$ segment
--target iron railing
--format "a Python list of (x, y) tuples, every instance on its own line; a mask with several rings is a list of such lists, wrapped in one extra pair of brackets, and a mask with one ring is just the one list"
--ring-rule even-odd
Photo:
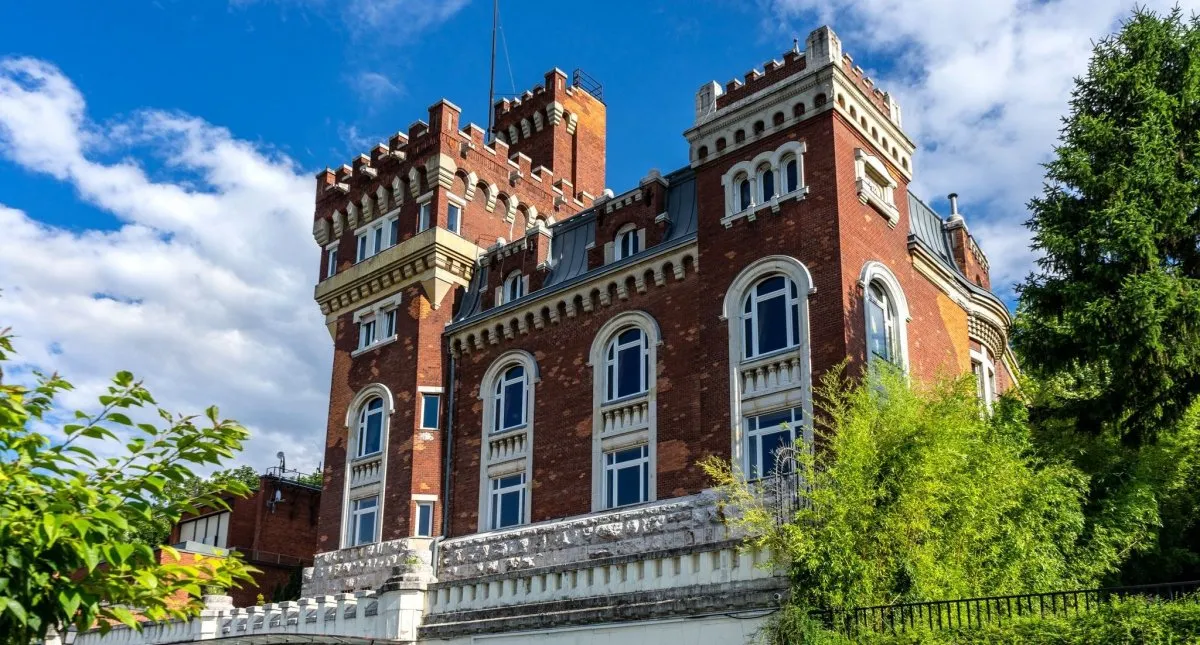
[(592, 96), (603, 103), (603, 85), (596, 79), (579, 68), (573, 70), (572, 79), (572, 85), (580, 88), (587, 92)]
[(986, 625), (1001, 625), (1006, 621), (1021, 617), (1074, 616), (1091, 611), (1114, 598), (1143, 597), (1161, 600), (1175, 600), (1200, 591), (1200, 580), (1194, 581), (1146, 585), (971, 598), (840, 609), (814, 610), (809, 616), (822, 620), (827, 628), (849, 636), (865, 632), (889, 632), (893, 634), (918, 629), (932, 629), (976, 628)]

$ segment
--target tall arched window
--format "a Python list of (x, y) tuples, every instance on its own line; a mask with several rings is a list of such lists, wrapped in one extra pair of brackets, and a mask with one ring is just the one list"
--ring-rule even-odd
[(363, 457), (381, 452), (383, 428), (384, 406), (382, 398), (374, 397), (360, 408), (357, 431), (357, 446), (356, 457)]
[(524, 365), (515, 365), (506, 369), (496, 381), (494, 388), (493, 409), (493, 422), (492, 432), (502, 432), (526, 426), (527, 375)]
[(744, 358), (752, 358), (798, 345), (800, 341), (799, 291), (795, 283), (783, 275), (774, 275), (761, 280), (750, 291), (745, 298), (742, 311), (742, 329)]
[(649, 377), (649, 356), (646, 336), (640, 328), (634, 327), (622, 331), (609, 342), (605, 360), (605, 401), (611, 401), (644, 393), (648, 387)]
[(795, 191), (799, 188), (799, 164), (796, 156), (790, 156), (784, 159), (784, 187), (785, 193), (791, 193)]
[(632, 256), (640, 251), (640, 235), (635, 225), (629, 224), (619, 230), (616, 239), (616, 243), (614, 249), (614, 260), (620, 260)]
[(758, 167), (757, 172), (758, 181), (761, 188), (761, 194), (762, 204), (770, 201), (775, 195), (775, 178), (773, 170), (769, 164), (763, 164)]
[(504, 286), (504, 303), (512, 302), (520, 298), (524, 295), (524, 277), (520, 271), (514, 271), (506, 278)]
[(908, 308), (901, 286), (889, 269), (880, 262), (871, 261), (864, 266), (859, 283), (863, 290), (864, 323), (868, 363), (883, 362), (907, 371), (908, 364), (907, 357), (906, 324), (908, 317)]
[(893, 364), (897, 364), (898, 354), (895, 315), (894, 307), (884, 287), (878, 281), (874, 281), (869, 284), (867, 295), (867, 314), (868, 328), (867, 332), (868, 346), (872, 360), (880, 359)]
[(737, 186), (739, 198), (739, 210), (745, 210), (751, 207), (752, 203), (752, 188), (750, 178), (745, 175), (742, 175), (735, 180)]

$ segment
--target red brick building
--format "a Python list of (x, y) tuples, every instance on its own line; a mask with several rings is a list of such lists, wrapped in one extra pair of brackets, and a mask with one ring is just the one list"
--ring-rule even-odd
[[(261, 477), (257, 489), (245, 498), (230, 497), (226, 500), (229, 510), (216, 510), (183, 517), (172, 530), (168, 544), (201, 544), (216, 550), (227, 549), (239, 551), (246, 562), (261, 571), (253, 576), (255, 584), (228, 591), (237, 607), (252, 606), (260, 593), (267, 602), (284, 599), (279, 596), (291, 587), (298, 594), (302, 568), (312, 565), (313, 555), (317, 548), (318, 518), (322, 490), (293, 480), (268, 474)], [(211, 550), (201, 548), (198, 553)]]
[(730, 458), (749, 477), (767, 476), (777, 447), (810, 436), (812, 382), (847, 358), (854, 370), (889, 364), (919, 379), (975, 372), (985, 404), (1012, 384), (1015, 365), (1007, 346), (1008, 310), (990, 290), (987, 259), (956, 209), (945, 219), (908, 191), (917, 146), (904, 132), (899, 104), (855, 66), (832, 31), (822, 27), (798, 48), (726, 85), (706, 84), (695, 96), (695, 122), (684, 134), (691, 163), (666, 175), (651, 169), (638, 185), (615, 194), (604, 187), (606, 108), (598, 93), (555, 69), (519, 99), (495, 104), (495, 139), (473, 124), (461, 124), (459, 107), (443, 100), (430, 107), (428, 116), (347, 165), (318, 174), (314, 235), (322, 250), (316, 294), (334, 344), (327, 440), (325, 496), (321, 501), (317, 552), (325, 552), (416, 537), (468, 535), (694, 494), (709, 485), (695, 463), (709, 454)]

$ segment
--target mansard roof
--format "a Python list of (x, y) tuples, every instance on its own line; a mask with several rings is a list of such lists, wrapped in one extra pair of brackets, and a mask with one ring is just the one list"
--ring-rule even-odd
[(697, 209), (694, 171), (688, 166), (666, 175), (667, 188), (666, 205), (667, 229), (662, 242), (624, 259), (588, 270), (588, 250), (595, 242), (597, 217), (607, 204), (621, 199), (622, 195), (597, 203), (587, 210), (549, 226), (550, 244), (548, 273), (541, 289), (536, 290), (515, 301), (484, 311), (482, 296), (488, 282), (487, 266), (479, 262), (450, 329), (502, 312), (510, 308), (522, 305), (529, 300), (567, 288), (696, 239)]
[(971, 282), (955, 259), (951, 244), (950, 235), (946, 228), (944, 219), (929, 206), (909, 190), (908, 197), (910, 220), (909, 242), (920, 247), (954, 275), (959, 283), (969, 291), (984, 296), (998, 303), (1007, 310), (1003, 302), (991, 291)]

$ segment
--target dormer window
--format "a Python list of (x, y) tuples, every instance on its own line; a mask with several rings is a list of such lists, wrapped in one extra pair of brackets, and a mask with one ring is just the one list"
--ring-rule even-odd
[(615, 247), (614, 260), (620, 260), (631, 256), (641, 251), (639, 231), (631, 224), (622, 228), (618, 233)]
[(505, 303), (514, 301), (522, 297), (525, 293), (524, 286), (524, 277), (518, 270), (509, 275), (505, 282), (503, 290)]

